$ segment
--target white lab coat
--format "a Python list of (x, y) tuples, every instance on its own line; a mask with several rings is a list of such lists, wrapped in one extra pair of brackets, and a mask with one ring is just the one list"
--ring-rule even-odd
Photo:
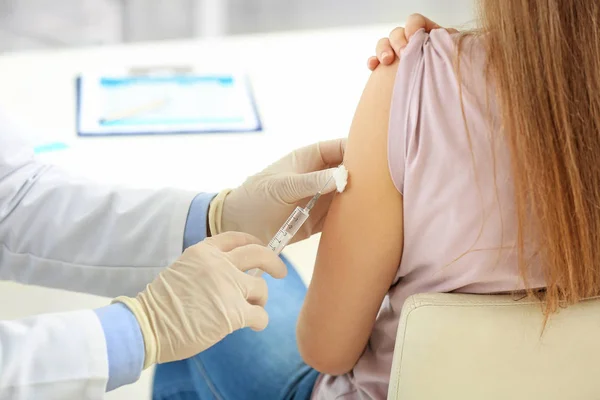
[[(135, 190), (97, 185), (36, 161), (31, 150), (18, 142), (21, 135), (5, 116), (0, 115), (0, 279), (107, 296), (132, 295), (141, 290), (160, 270), (181, 254), (184, 228), (190, 203), (195, 194), (176, 190)], [(108, 376), (108, 366), (105, 341), (100, 323), (93, 310), (36, 316), (17, 321), (0, 321), (0, 399), (103, 399)]]

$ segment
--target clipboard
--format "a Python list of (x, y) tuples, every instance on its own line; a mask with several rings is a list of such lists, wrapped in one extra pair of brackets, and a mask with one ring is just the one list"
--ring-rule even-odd
[(76, 80), (76, 127), (78, 136), (108, 136), (189, 134), (194, 133), (257, 132), (262, 130), (262, 124), (248, 77), (242, 73), (198, 73), (184, 68), (163, 70), (151, 69), (132, 70), (127, 73), (89, 73), (80, 75)]

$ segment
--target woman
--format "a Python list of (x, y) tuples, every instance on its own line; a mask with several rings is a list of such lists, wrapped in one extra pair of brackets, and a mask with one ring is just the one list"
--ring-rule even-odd
[[(400, 309), (407, 296), (421, 292), (447, 292), (492, 293), (524, 290), (545, 300), (543, 311), (548, 318), (562, 304), (570, 304), (600, 293), (600, 165), (597, 160), (600, 148), (600, 3), (587, 0), (481, 0), (478, 31), (455, 35), (442, 30), (416, 32), (393, 66), (377, 68), (368, 82), (356, 112), (344, 158), (351, 177), (347, 191), (334, 200), (325, 223), (314, 274), (306, 295), (294, 270), (284, 282), (269, 282), (271, 324), (263, 334), (240, 331), (206, 352), (187, 361), (158, 367), (155, 398), (169, 398), (165, 378), (179, 379), (189, 398), (248, 399), (385, 399)], [(292, 328), (297, 317), (297, 337)]]

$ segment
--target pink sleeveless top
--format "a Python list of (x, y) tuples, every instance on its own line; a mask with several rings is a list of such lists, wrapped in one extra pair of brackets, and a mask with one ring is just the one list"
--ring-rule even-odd
[[(484, 78), (485, 54), (482, 44), (475, 38), (466, 39), (461, 54), (459, 83), (456, 65), (457, 37), (442, 30), (416, 32), (403, 52), (397, 73), (392, 101), (388, 137), (388, 160), (393, 181), (404, 198), (404, 232), (403, 255), (394, 283), (384, 300), (367, 347), (352, 372), (342, 376), (321, 375), (315, 386), (312, 399), (386, 399), (397, 329), (402, 306), (407, 297), (417, 293), (436, 292), (491, 293), (522, 289), (522, 282), (518, 273), (515, 247), (516, 239), (516, 223), (508, 152), (500, 131), (500, 116), (495, 102), (493, 88)], [(545, 286), (539, 268), (530, 278), (529, 284), (534, 287)], [(461, 108), (461, 94), (466, 122)]]

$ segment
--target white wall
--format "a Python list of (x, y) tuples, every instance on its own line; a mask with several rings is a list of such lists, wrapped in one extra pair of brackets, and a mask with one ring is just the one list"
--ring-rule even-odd
[(121, 41), (121, 0), (0, 0), (0, 51), (39, 48), (58, 48), (67, 46), (88, 45), (108, 43), (115, 43)]
[(442, 24), (457, 25), (472, 20), (471, 0), (0, 0), (0, 52), (24, 49), (43, 48), (53, 48), (193, 37), (207, 33), (241, 33), (307, 29), (401, 21), (410, 13), (419, 12), (432, 17)]
[(399, 22), (412, 13), (418, 12), (427, 15), (443, 24), (463, 24), (473, 18), (472, 7), (473, 0), (228, 0), (230, 4), (230, 17), (229, 26), (232, 33), (241, 33), (251, 31), (270, 31), (277, 30), (322, 28), (331, 26), (354, 25), (362, 25), (372, 23)]

